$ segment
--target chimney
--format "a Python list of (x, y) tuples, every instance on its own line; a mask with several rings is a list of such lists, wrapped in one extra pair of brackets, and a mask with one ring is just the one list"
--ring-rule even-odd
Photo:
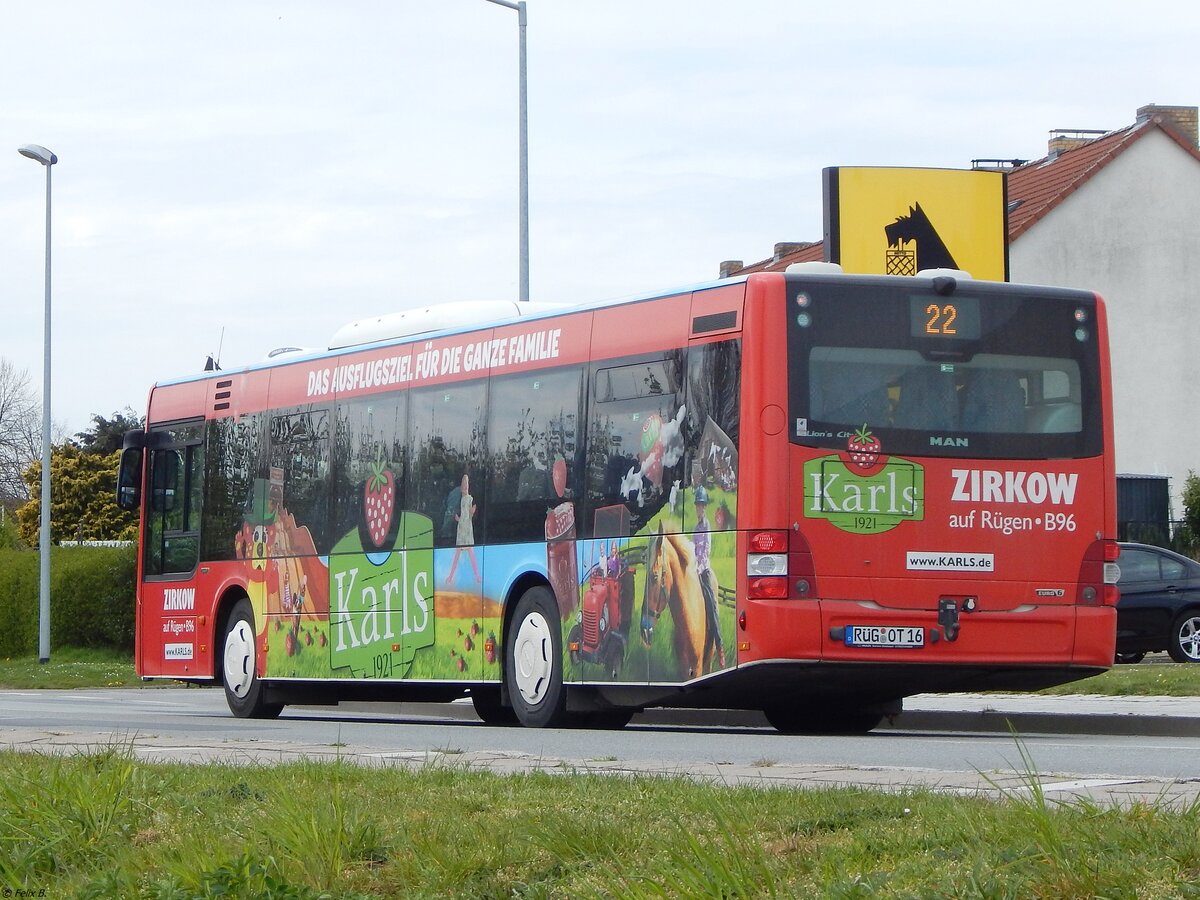
[(1152, 103), (1141, 107), (1137, 111), (1137, 120), (1140, 122), (1157, 116), (1169, 124), (1194, 147), (1198, 146), (1198, 108), (1194, 106), (1161, 106)]
[(773, 262), (779, 262), (786, 256), (812, 246), (812, 242), (779, 242), (774, 245)]
[(744, 268), (743, 260), (728, 260), (720, 262), (719, 277), (723, 279), (731, 277)]
[(1050, 131), (1050, 139), (1048, 143), (1049, 158), (1055, 159), (1064, 152), (1078, 148), (1107, 133), (1105, 130), (1087, 129), (1055, 129)]

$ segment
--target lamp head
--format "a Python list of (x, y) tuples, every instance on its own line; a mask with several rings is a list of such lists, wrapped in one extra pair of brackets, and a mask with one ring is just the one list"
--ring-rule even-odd
[(31, 144), (18, 148), (18, 151), (21, 155), (34, 160), (45, 166), (50, 166), (56, 164), (58, 160), (57, 156), (50, 150), (42, 146), (34, 144)]

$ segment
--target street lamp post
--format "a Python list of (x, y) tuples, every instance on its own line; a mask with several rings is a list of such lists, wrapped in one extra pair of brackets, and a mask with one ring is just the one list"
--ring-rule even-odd
[(519, 32), (519, 254), (520, 258), (519, 297), (521, 301), (529, 301), (528, 205), (527, 101), (526, 4), (523, 0), (514, 3), (507, 0), (488, 0), (493, 3), (515, 10), (518, 14)]
[(51, 482), (50, 474), (51, 466), (51, 167), (58, 162), (57, 156), (45, 147), (32, 144), (18, 148), (19, 153), (42, 164), (46, 171), (46, 224), (45, 257), (43, 416), (41, 474), (41, 503), (39, 551), (40, 556), (39, 609), (39, 661), (48, 664), (50, 656), (50, 562), (51, 506), (50, 502)]

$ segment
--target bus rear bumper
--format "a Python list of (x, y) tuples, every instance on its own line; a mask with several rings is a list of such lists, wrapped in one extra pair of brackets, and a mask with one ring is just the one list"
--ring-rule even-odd
[(1113, 607), (1066, 604), (1027, 604), (1004, 610), (901, 608), (848, 600), (818, 600), (814, 601), (747, 601), (744, 606), (746, 627), (738, 633), (738, 665), (769, 660), (819, 660), (826, 663), (860, 663), (985, 668), (1107, 668), (1112, 665), (1115, 642), (1116, 613)]

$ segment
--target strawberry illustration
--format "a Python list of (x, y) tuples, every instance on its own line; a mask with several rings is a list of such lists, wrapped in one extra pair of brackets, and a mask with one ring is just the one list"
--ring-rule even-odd
[(871, 432), (866, 423), (849, 438), (848, 445), (849, 453), (852, 463), (860, 468), (867, 469), (875, 465), (880, 455), (881, 443)]
[(391, 528), (394, 512), (395, 488), (395, 478), (380, 456), (371, 466), (371, 471), (365, 483), (364, 492), (363, 515), (368, 537), (375, 548), (381, 548), (384, 544)]

